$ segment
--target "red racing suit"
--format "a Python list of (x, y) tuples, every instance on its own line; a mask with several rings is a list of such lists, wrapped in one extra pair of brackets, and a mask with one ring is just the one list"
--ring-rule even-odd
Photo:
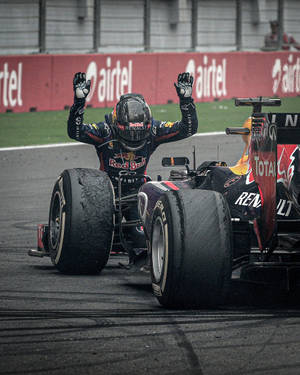
[[(73, 139), (89, 144), (94, 145), (100, 162), (100, 169), (106, 172), (109, 176), (114, 186), (117, 186), (120, 171), (136, 172), (138, 176), (145, 175), (147, 166), (151, 155), (159, 145), (163, 143), (177, 141), (191, 136), (197, 132), (198, 124), (196, 109), (192, 98), (180, 99), (180, 108), (182, 115), (181, 121), (172, 122), (166, 121), (159, 121), (152, 119), (151, 130), (150, 135), (145, 144), (142, 148), (134, 152), (126, 150), (119, 142), (110, 142), (116, 139), (114, 129), (107, 114), (104, 122), (87, 124), (83, 123), (83, 119), (85, 99), (77, 99), (71, 108), (68, 121), (68, 135)], [(145, 178), (130, 178), (126, 180), (127, 190), (137, 189), (145, 182)], [(122, 184), (122, 192), (123, 188), (124, 184)]]

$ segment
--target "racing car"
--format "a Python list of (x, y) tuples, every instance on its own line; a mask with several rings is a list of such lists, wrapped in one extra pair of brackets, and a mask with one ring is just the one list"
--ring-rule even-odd
[(138, 195), (138, 204), (140, 216), (149, 245), (151, 264), (152, 289), (160, 304), (168, 308), (201, 308), (222, 305), (229, 294), (233, 272), (241, 279), (269, 283), (276, 281), (279, 287), (290, 290), (299, 286), (298, 281), (300, 265), (300, 179), (299, 148), (297, 144), (300, 140), (300, 113), (262, 113), (262, 106), (280, 106), (281, 100), (277, 98), (236, 98), (236, 106), (253, 106), (253, 113), (241, 128), (226, 128), (226, 134), (241, 134), (245, 142), (245, 148), (241, 158), (234, 167), (229, 167), (224, 161), (206, 161), (198, 167), (189, 168), (188, 158), (165, 158), (162, 164), (173, 166), (185, 164), (186, 171), (172, 170), (168, 181), (148, 182), (142, 186)]
[[(163, 166), (172, 167), (168, 181), (152, 181), (149, 176), (138, 192), (130, 195), (122, 195), (122, 178), (119, 179), (118, 189), (114, 190), (108, 176), (103, 171), (84, 168), (66, 169), (55, 183), (50, 203), (49, 222), (38, 226), (38, 248), (29, 251), (29, 255), (50, 257), (56, 268), (63, 273), (98, 273), (105, 267), (112, 252), (121, 250), (129, 253), (134, 246), (127, 234), (127, 229), (132, 226), (138, 226), (145, 236), (150, 260), (150, 269), (153, 292), (160, 304), (168, 308), (200, 308), (220, 305), (224, 303), (229, 292), (233, 273), (238, 270), (240, 278), (248, 280), (255, 278), (265, 282), (272, 270), (283, 269), (285, 280), (279, 279), (289, 288), (297, 287), (297, 275), (299, 271), (300, 242), (300, 192), (299, 167), (300, 113), (262, 113), (262, 106), (280, 106), (280, 98), (236, 98), (236, 106), (253, 106), (253, 112), (242, 127), (225, 129), (228, 135), (241, 135), (245, 142), (244, 152), (235, 166), (230, 167), (223, 161), (205, 161), (196, 168), (195, 153), (192, 169), (187, 158), (163, 158)], [(133, 205), (138, 205), (139, 220), (124, 221), (124, 212)]]

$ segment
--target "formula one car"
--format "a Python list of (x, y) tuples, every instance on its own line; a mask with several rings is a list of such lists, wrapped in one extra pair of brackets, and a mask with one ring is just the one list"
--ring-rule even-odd
[(246, 144), (242, 157), (234, 167), (228, 167), (225, 162), (215, 161), (206, 161), (197, 168), (190, 169), (188, 158), (165, 158), (162, 164), (172, 166), (185, 164), (186, 170), (172, 170), (168, 181), (148, 182), (141, 187), (138, 196), (138, 204), (140, 216), (148, 242), (151, 262), (151, 275), (153, 292), (162, 305), (169, 308), (206, 307), (217, 306), (224, 303), (229, 291), (233, 271), (239, 270), (239, 278), (267, 283), (276, 281), (278, 286), (290, 290), (299, 286), (298, 277), (300, 273), (300, 159), (298, 143), (300, 143), (300, 113), (262, 113), (262, 106), (277, 106), (281, 104), (280, 99), (260, 98), (236, 99), (235, 104), (239, 106), (253, 106), (253, 112), (242, 128), (226, 128), (226, 134), (241, 134)]
[[(149, 256), (153, 291), (159, 302), (165, 307), (196, 308), (215, 306), (223, 303), (229, 291), (233, 272), (245, 280), (254, 280), (268, 283), (279, 269), (278, 286), (290, 289), (297, 288), (300, 265), (300, 157), (298, 143), (300, 139), (300, 113), (262, 113), (262, 106), (277, 106), (281, 104), (280, 99), (260, 98), (236, 99), (235, 104), (253, 106), (253, 112), (242, 128), (226, 128), (226, 134), (241, 134), (245, 142), (245, 148), (242, 156), (235, 166), (229, 168), (224, 161), (206, 161), (196, 168), (195, 159), (191, 169), (187, 158), (163, 158), (163, 166), (179, 167), (171, 171), (168, 181), (147, 181), (138, 192), (130, 195), (122, 195), (122, 178), (115, 192), (106, 173), (98, 170), (77, 168), (66, 170), (61, 174), (55, 184), (51, 199), (48, 224), (38, 225), (38, 248), (29, 251), (29, 256), (49, 256), (57, 269), (64, 273), (98, 273), (105, 267), (112, 251), (124, 251), (128, 253), (137, 246), (128, 237), (128, 228), (136, 226), (145, 234)], [(140, 220), (124, 220), (124, 214), (131, 206), (138, 206)]]

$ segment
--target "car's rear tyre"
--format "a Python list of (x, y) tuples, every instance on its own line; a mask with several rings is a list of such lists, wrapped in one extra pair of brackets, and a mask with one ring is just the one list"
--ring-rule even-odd
[(151, 271), (153, 292), (162, 306), (169, 308), (198, 308), (215, 307), (223, 304), (229, 290), (232, 268), (232, 237), (231, 220), (228, 206), (222, 195), (214, 191), (198, 190), (180, 190), (165, 193), (157, 203), (153, 215), (151, 234)]
[(99, 273), (105, 266), (108, 260), (113, 240), (114, 220), (114, 194), (110, 179), (106, 173), (98, 170), (81, 168), (65, 170), (59, 177), (54, 186), (51, 199), (49, 214), (49, 232), (48, 241), (50, 256), (53, 263), (58, 270), (63, 273), (82, 274), (90, 274)]

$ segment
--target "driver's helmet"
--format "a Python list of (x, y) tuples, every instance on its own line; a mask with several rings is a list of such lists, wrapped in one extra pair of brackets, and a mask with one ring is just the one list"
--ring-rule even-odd
[(122, 95), (119, 101), (114, 108), (112, 115), (112, 124), (118, 140), (124, 147), (130, 151), (135, 151), (143, 147), (147, 140), (150, 134), (151, 123), (152, 119), (151, 115), (151, 111), (148, 105), (142, 95), (130, 93), (128, 94)]

